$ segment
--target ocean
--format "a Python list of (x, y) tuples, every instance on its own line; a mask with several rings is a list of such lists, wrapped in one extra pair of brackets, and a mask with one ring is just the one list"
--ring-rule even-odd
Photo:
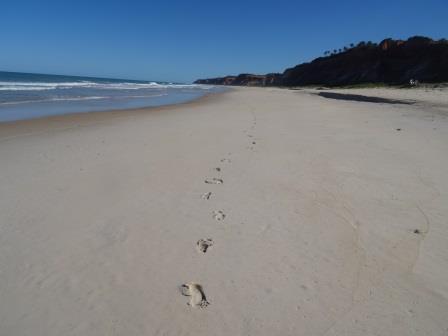
[(56, 75), (9, 72), (0, 72), (0, 122), (43, 117), (45, 116), (96, 111), (103, 111), (158, 106), (186, 102), (200, 97), (210, 92), (220, 90), (213, 86), (134, 80)]

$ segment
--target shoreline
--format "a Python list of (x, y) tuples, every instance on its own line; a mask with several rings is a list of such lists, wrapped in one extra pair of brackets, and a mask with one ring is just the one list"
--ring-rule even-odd
[(229, 89), (219, 92), (207, 93), (200, 97), (189, 101), (184, 102), (151, 107), (146, 107), (127, 109), (117, 109), (100, 111), (80, 112), (46, 116), (34, 118), (0, 122), (0, 141), (6, 138), (22, 135), (32, 132), (37, 132), (49, 130), (55, 128), (59, 128), (63, 129), (78, 126), (85, 124), (104, 122), (116, 120), (122, 118), (127, 118), (147, 113), (155, 113), (170, 110), (174, 110), (186, 106), (192, 106), (213, 101), (219, 99), (221, 95), (224, 95), (233, 89)]
[[(354, 88), (349, 87), (345, 88), (330, 88), (320, 89), (317, 87), (303, 87), (297, 90), (297, 88), (271, 87), (226, 86), (224, 91), (218, 92), (207, 93), (200, 97), (185, 102), (169, 104), (160, 106), (123, 109), (117, 109), (100, 111), (78, 112), (57, 115), (53, 115), (34, 118), (0, 122), (0, 141), (4, 138), (10, 136), (14, 136), (16, 132), (21, 133), (22, 129), (48, 127), (60, 127), (64, 128), (72, 126), (79, 126), (78, 123), (100, 122), (134, 116), (144, 113), (164, 111), (174, 109), (178, 109), (179, 107), (210, 102), (221, 97), (234, 90), (249, 90), (253, 89), (266, 90), (293, 91), (310, 93), (330, 100), (334, 95), (338, 100), (365, 103), (395, 103), (413, 105), (415, 104), (428, 110), (434, 109), (439, 113), (448, 113), (448, 101), (445, 97), (445, 93), (448, 89), (421, 88), (406, 89), (394, 87)], [(434, 96), (432, 97), (433, 102), (423, 99), (428, 92)], [(414, 100), (408, 97), (413, 96)]]

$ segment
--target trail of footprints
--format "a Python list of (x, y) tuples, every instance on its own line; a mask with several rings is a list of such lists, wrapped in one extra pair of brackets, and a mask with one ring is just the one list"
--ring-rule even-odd
[[(202, 285), (193, 282), (180, 285), (180, 288), (182, 295), (190, 297), (188, 305), (192, 307), (205, 308), (210, 304), (207, 299)], [(197, 241), (196, 246), (199, 253), (205, 254), (213, 246), (214, 242), (212, 238), (204, 238)], [(218, 185), (225, 183), (223, 179), (219, 177), (212, 177), (204, 180), (205, 184)], [(218, 221), (222, 221), (226, 218), (226, 214), (220, 210), (216, 210), (212, 212), (212, 218)], [(250, 142), (248, 149), (253, 150), (256, 143), (253, 135), (248, 133), (249, 131), (245, 131), (246, 134)], [(201, 195), (202, 200), (209, 200), (212, 196), (212, 192), (208, 191)], [(250, 130), (250, 131), (254, 131), (257, 123), (256, 117), (253, 111), (252, 112), (253, 121)], [(231, 163), (230, 158), (224, 158), (219, 161), (222, 163)], [(213, 169), (220, 174), (221, 172), (221, 167), (217, 167)]]
[[(181, 285), (180, 288), (182, 295), (190, 297), (188, 305), (192, 307), (205, 308), (210, 304), (207, 300), (203, 287), (197, 283), (187, 283)], [(212, 238), (204, 238), (197, 241), (196, 245), (198, 252), (203, 254), (207, 253), (209, 249), (213, 246), (214, 242)], [(224, 183), (223, 178), (213, 177), (204, 180), (205, 184), (215, 185), (219, 185)], [(212, 211), (212, 218), (218, 221), (223, 221), (226, 216), (224, 212), (220, 210)], [(212, 192), (208, 191), (201, 195), (201, 199), (205, 200), (209, 200), (212, 196)], [(223, 163), (230, 163), (231, 159), (226, 158), (219, 160)], [(221, 173), (221, 167), (215, 167), (214, 171)]]
[(244, 131), (249, 139), (250, 143), (246, 148), (253, 151), (255, 147), (256, 143), (256, 142), (254, 139), (254, 135), (253, 135), (248, 132), (251, 132), (255, 130), (257, 123), (257, 119), (255, 113), (252, 111), (251, 110), (253, 120), (251, 125), (250, 130), (246, 130)]

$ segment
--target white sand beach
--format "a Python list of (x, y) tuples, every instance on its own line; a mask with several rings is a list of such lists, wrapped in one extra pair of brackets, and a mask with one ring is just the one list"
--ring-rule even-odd
[(260, 88), (235, 88), (225, 93), (208, 96), (195, 102), (160, 108), (70, 115), (0, 124), (0, 336), (187, 335), (448, 335), (448, 90), (404, 90), (381, 89), (345, 90), (339, 92), (406, 100), (414, 104), (371, 103), (330, 99), (315, 95), (315, 90), (295, 90)]

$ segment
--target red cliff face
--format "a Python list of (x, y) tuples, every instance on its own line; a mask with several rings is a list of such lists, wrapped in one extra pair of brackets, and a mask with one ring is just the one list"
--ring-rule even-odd
[(389, 49), (390, 49), (390, 45), (392, 41), (391, 39), (386, 39), (381, 42), (380, 42), (379, 46), (381, 49), (381, 50), (385, 51)]
[(386, 51), (392, 48), (397, 47), (404, 44), (405, 42), (406, 41), (399, 40), (395, 40), (388, 38), (390, 39), (386, 39), (380, 42), (379, 47), (382, 49), (380, 50)]
[(318, 58), (309, 63), (304, 63), (289, 69), (285, 70), (283, 74), (276, 74), (258, 75), (244, 74), (219, 78), (199, 80), (195, 83), (207, 84), (255, 86), (286, 86), (319, 85), (335, 86), (340, 85), (349, 85), (365, 83), (376, 83), (399, 84), (408, 83), (410, 79), (416, 79), (422, 82), (448, 82), (448, 40), (435, 41), (427, 37), (414, 36), (405, 41), (399, 40), (386, 39), (378, 44), (368, 43), (361, 43), (357, 46), (336, 54)]

